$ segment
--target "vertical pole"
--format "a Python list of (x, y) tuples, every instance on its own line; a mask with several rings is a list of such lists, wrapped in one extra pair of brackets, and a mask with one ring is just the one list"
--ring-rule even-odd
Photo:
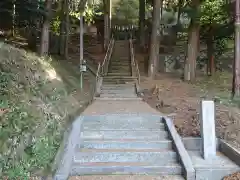
[(83, 87), (83, 73), (82, 69), (83, 59), (83, 17), (81, 13), (80, 16), (80, 87), (82, 91)]
[(111, 39), (111, 35), (112, 33), (111, 31), (112, 27), (112, 21), (111, 23), (112, 17), (112, 0), (109, 0), (109, 26), (110, 32), (109, 30), (110, 37)]
[(240, 0), (236, 0), (236, 8), (235, 25), (235, 56), (234, 63), (233, 86), (232, 90), (233, 88), (232, 94), (234, 98), (235, 95), (240, 96)]

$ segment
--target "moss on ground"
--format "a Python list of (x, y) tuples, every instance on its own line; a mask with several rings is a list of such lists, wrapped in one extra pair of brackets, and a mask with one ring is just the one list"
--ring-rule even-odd
[(0, 46), (0, 132), (0, 177), (6, 176), (10, 179), (18, 178), (23, 179), (33, 175), (41, 175), (49, 173), (48, 171), (52, 169), (53, 162), (63, 137), (63, 132), (66, 128), (67, 121), (66, 120), (70, 115), (75, 113), (82, 106), (84, 101), (90, 98), (91, 94), (89, 90), (90, 86), (85, 86), (83, 93), (79, 92), (79, 81), (76, 75), (69, 74), (69, 71), (63, 72), (65, 64), (53, 62), (51, 58), (41, 58), (33, 54), (6, 44), (1, 43)]

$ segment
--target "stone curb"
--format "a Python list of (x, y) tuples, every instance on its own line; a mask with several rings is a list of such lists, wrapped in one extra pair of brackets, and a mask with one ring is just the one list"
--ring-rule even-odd
[(219, 148), (220, 152), (221, 152), (235, 163), (239, 166), (240, 166), (240, 151), (239, 151), (233, 147), (225, 141), (223, 140), (219, 140)]
[(57, 171), (54, 177), (52, 178), (55, 180), (67, 180), (69, 176), (70, 170), (71, 172), (71, 167), (73, 160), (75, 149), (75, 148), (79, 142), (79, 139), (81, 131), (81, 125), (84, 117), (80, 116), (74, 121), (70, 130), (70, 133), (65, 144), (63, 155), (63, 158), (62, 158)]
[(179, 135), (177, 132), (173, 123), (172, 120), (166, 117), (163, 117), (163, 122), (165, 122), (167, 129), (173, 141), (175, 148), (175, 150), (179, 156), (180, 160), (180, 162), (182, 165), (184, 169), (184, 176), (186, 179), (187, 180), (195, 180), (196, 178), (196, 176), (195, 169), (194, 169), (192, 161), (186, 149), (185, 148), (180, 136)]

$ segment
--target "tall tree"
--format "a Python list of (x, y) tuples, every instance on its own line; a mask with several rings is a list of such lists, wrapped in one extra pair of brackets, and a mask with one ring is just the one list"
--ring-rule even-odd
[(69, 0), (64, 0), (66, 1), (65, 8), (65, 13), (66, 11), (65, 18), (65, 23), (66, 21), (65, 28), (66, 34), (65, 43), (65, 47), (64, 54), (66, 59), (68, 59), (68, 50), (69, 36), (70, 26), (69, 22), (70, 24), (69, 15)]
[(110, 7), (111, 0), (103, 0), (104, 4), (104, 49), (107, 50), (107, 47), (110, 40), (110, 17), (109, 19), (110, 15), (110, 11), (111, 5)]
[(52, 0), (46, 0), (45, 3), (45, 13), (46, 11), (44, 18), (43, 24), (42, 27), (41, 36), (40, 53), (41, 56), (46, 55), (48, 54), (49, 46), (49, 31), (50, 27), (51, 13)]
[(196, 76), (196, 61), (198, 56), (199, 48), (199, 39), (200, 21), (200, 10), (199, 12), (200, 4), (200, 0), (192, 0), (191, 4), (190, 5), (193, 11), (194, 11), (193, 16), (191, 19), (191, 21), (189, 27), (188, 42), (187, 57), (185, 61), (184, 72), (184, 80), (189, 81), (194, 81)]
[(142, 51), (144, 49), (145, 41), (145, 31), (144, 33), (145, 25), (145, 8), (146, 4), (145, 0), (139, 0), (139, 33), (140, 47)]
[(60, 55), (64, 55), (64, 56), (67, 60), (68, 56), (68, 47), (69, 31), (69, 0), (62, 0), (61, 6), (62, 10), (61, 15), (60, 34), (60, 46), (59, 50)]
[(149, 60), (148, 73), (148, 77), (152, 78), (152, 80), (155, 76), (156, 71), (158, 62), (159, 50), (159, 35), (158, 37), (159, 32), (158, 32), (160, 21), (160, 13), (161, 1), (163, 0), (154, 0), (153, 7), (153, 14), (152, 27), (151, 40), (150, 51)]
[(236, 12), (235, 25), (235, 57), (234, 64), (233, 77), (232, 94), (233, 99), (235, 96), (240, 97), (240, 0), (236, 0), (236, 7), (235, 14)]

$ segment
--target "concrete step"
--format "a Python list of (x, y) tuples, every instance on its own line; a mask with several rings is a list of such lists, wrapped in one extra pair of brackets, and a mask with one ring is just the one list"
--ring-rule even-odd
[(108, 85), (121, 85), (119, 86), (124, 85), (129, 85), (134, 86), (136, 82), (134, 81), (123, 81), (125, 82), (121, 81), (116, 82), (112, 81), (108, 82), (109, 81), (103, 81), (103, 85), (102, 83), (103, 86)]
[(164, 123), (161, 117), (162, 116), (157, 115), (145, 114), (137, 115), (139, 114), (109, 114), (106, 116), (94, 116), (86, 117), (83, 122), (84, 124), (93, 123), (113, 124), (119, 124), (117, 123), (126, 124), (130, 124), (134, 125), (140, 123), (146, 123), (154, 125), (159, 125), (160, 123)]
[(119, 77), (120, 78), (115, 78), (111, 79), (110, 77), (108, 78), (104, 78), (103, 81), (110, 82), (124, 81), (129, 82), (127, 81), (131, 82), (135, 82), (137, 80), (133, 79), (129, 78), (130, 79), (123, 79)]
[(129, 59), (128, 61), (111, 61), (109, 65), (111, 68), (111, 66), (122, 67), (131, 67), (131, 63)]
[(111, 98), (113, 97), (94, 97), (95, 100), (110, 101), (122, 101), (120, 100), (129, 101), (142, 101), (142, 98), (138, 97), (136, 98), (132, 98), (120, 97), (122, 98), (117, 97)]
[(88, 129), (97, 130), (118, 130), (133, 131), (137, 131), (158, 130), (165, 130), (165, 126), (163, 123), (145, 122), (133, 122), (135, 123), (128, 122), (124, 123), (120, 122), (112, 123), (104, 122), (104, 121), (100, 123), (98, 122), (83, 122), (83, 124), (82, 125), (84, 130), (90, 130)]
[(112, 88), (111, 89), (109, 88), (104, 88), (100, 89), (103, 91), (101, 92), (112, 93), (136, 93), (136, 91), (135, 87), (130, 88), (126, 88), (122, 87), (121, 89), (115, 88), (116, 89)]
[(109, 98), (136, 98), (139, 97), (135, 94), (125, 94), (127, 95), (121, 94), (100, 94), (100, 97), (106, 98), (104, 97)]
[(112, 76), (114, 77), (108, 76), (106, 76), (102, 79), (105, 80), (111, 80), (115, 81), (119, 80), (130, 81), (135, 81), (137, 78), (129, 76), (130, 77), (125, 77), (121, 76), (123, 77), (119, 76)]
[(134, 76), (105, 76), (104, 79), (134, 79), (134, 80), (138, 78)]
[(104, 82), (106, 82), (106, 84), (110, 85), (112, 82), (112, 86), (113, 85), (117, 86), (115, 85), (119, 84), (121, 85), (120, 86), (126, 84), (126, 85), (129, 84), (129, 86), (133, 86), (133, 84), (137, 81), (133, 80), (127, 80), (129, 79), (125, 80), (118, 80), (119, 81), (124, 82), (122, 81), (126, 82), (124, 83), (121, 84), (122, 83), (117, 83), (117, 80), (115, 80), (114, 82), (113, 80), (111, 81), (106, 80), (104, 81), (103, 82), (104, 85)]
[(107, 76), (131, 76), (131, 75), (130, 71), (129, 73), (108, 73)]
[(77, 164), (73, 164), (72, 170), (70, 174), (71, 175), (95, 175), (120, 174), (139, 174), (147, 175), (145, 174), (152, 175), (150, 174), (159, 175), (180, 175), (184, 172), (182, 168), (179, 164), (175, 163), (171, 163), (164, 165), (158, 165), (157, 163), (153, 164), (141, 163), (131, 162), (133, 163), (91, 163), (81, 164), (81, 167)]
[(108, 84), (104, 85), (100, 88), (103, 90), (133, 90), (134, 89), (135, 91), (135, 86), (131, 84), (127, 84), (117, 85), (112, 84), (114, 85), (108, 85), (110, 84), (106, 85)]
[(110, 64), (131, 64), (131, 60), (129, 59), (125, 60), (121, 60), (112, 58), (110, 61)]
[(124, 94), (122, 95), (126, 94), (124, 95), (129, 94), (136, 94), (136, 91), (134, 90), (101, 90), (101, 93), (106, 94)]
[(101, 92), (100, 95), (100, 97), (137, 97), (136, 93), (132, 92), (128, 93), (130, 92), (123, 93), (125, 92), (115, 93), (117, 92)]
[(131, 68), (114, 68), (112, 67), (108, 69), (108, 73), (112, 73), (111, 72), (113, 73), (118, 72), (122, 73), (120, 72), (126, 73), (130, 73), (131, 72)]
[(131, 72), (129, 71), (119, 70), (116, 70), (112, 71), (108, 71), (108, 75), (107, 73), (108, 76), (110, 73), (110, 77), (112, 73), (114, 76), (115, 74), (119, 74), (119, 76), (124, 75), (131, 76)]
[(90, 139), (126, 139), (145, 140), (160, 140), (169, 138), (168, 132), (159, 130), (157, 131), (135, 131), (115, 131), (117, 130), (110, 131), (92, 130), (86, 130), (82, 132), (81, 133), (81, 138)]
[(153, 149), (160, 150), (158, 149), (164, 150), (168, 150), (172, 149), (172, 142), (171, 140), (153, 141), (129, 141), (110, 141), (88, 140), (90, 141), (85, 141), (81, 143), (78, 148), (87, 148), (95, 150), (96, 149), (118, 149), (131, 150), (131, 149), (135, 150), (139, 150), (146, 149), (146, 150)]
[(137, 81), (131, 80), (133, 81), (129, 80), (103, 80), (103, 84), (105, 85), (106, 84), (128, 84), (126, 83), (130, 84), (129, 83), (133, 84)]
[(124, 69), (122, 70), (126, 69), (130, 71), (131, 69), (131, 65), (129, 64), (120, 65), (116, 64), (113, 64), (109, 65), (108, 71), (109, 70), (113, 70), (111, 69), (116, 70), (122, 69), (120, 70)]
[(132, 162), (145, 163), (151, 163), (161, 165), (165, 165), (169, 163), (177, 163), (177, 153), (173, 151), (168, 150), (166, 151), (153, 152), (149, 151), (124, 152), (118, 151), (120, 152), (114, 152), (111, 150), (103, 152), (76, 152), (75, 151), (73, 163), (78, 163), (82, 165), (82, 163), (90, 163), (88, 164), (95, 163), (115, 163), (113, 162), (122, 163)]
[(71, 179), (68, 180), (75, 180), (79, 178), (79, 180), (90, 180), (88, 179), (95, 180), (186, 180), (180, 175), (148, 175), (145, 174), (141, 175), (103, 175), (100, 177), (99, 175), (95, 175), (87, 176), (89, 175), (84, 176), (80, 175), (82, 176), (76, 178), (75, 176), (69, 178)]
[[(132, 86), (126, 87), (120, 87), (120, 86), (117, 88), (113, 87), (111, 88), (112, 87), (107, 87), (103, 86), (101, 89), (102, 91), (111, 92), (136, 92), (136, 88), (135, 87), (131, 85)], [(124, 83), (123, 85), (125, 85)]]

